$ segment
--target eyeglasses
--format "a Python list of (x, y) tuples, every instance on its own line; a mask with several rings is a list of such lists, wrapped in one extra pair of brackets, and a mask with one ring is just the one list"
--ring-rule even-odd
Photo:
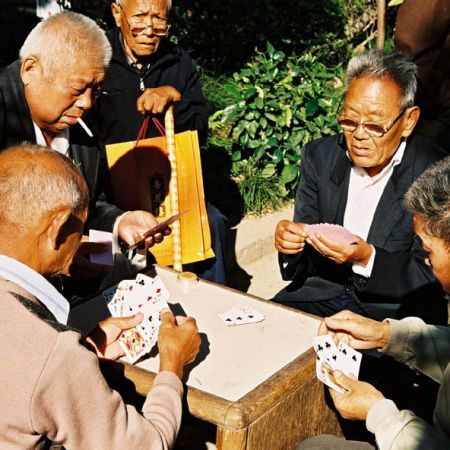
[(144, 21), (131, 19), (129, 22), (121, 4), (118, 4), (124, 16), (126, 22), (131, 32), (135, 36), (142, 35), (150, 27), (152, 33), (156, 36), (161, 37), (166, 36), (170, 28), (170, 24), (167, 24), (167, 21), (163, 19), (154, 19), (149, 17)]
[(339, 124), (344, 131), (354, 132), (360, 123), (363, 128), (369, 135), (380, 138), (384, 136), (397, 122), (402, 116), (406, 110), (404, 107), (396, 118), (388, 124), (384, 125), (379, 123), (369, 122), (359, 122), (352, 119), (341, 115), (338, 119)]

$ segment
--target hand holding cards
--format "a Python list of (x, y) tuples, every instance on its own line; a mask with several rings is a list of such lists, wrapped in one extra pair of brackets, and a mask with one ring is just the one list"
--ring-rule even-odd
[(124, 280), (117, 285), (106, 290), (102, 293), (104, 298), (113, 317), (120, 317), (132, 315), (138, 312), (143, 313), (144, 318), (141, 324), (129, 330), (123, 332), (118, 341), (122, 348), (129, 362), (133, 363), (145, 354), (149, 353), (157, 341), (160, 323), (160, 311), (168, 307), (167, 301), (169, 298), (169, 293), (159, 277), (151, 278), (142, 274), (138, 274), (135, 280)]
[(346, 375), (358, 380), (360, 366), (361, 362), (362, 354), (341, 342), (337, 347), (331, 336), (327, 335), (317, 336), (313, 338), (313, 347), (317, 354), (316, 365), (316, 374), (318, 379), (337, 392), (343, 393), (344, 389), (336, 383), (333, 372), (337, 369)]

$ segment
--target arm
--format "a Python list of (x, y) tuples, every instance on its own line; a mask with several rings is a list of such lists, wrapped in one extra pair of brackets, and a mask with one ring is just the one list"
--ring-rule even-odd
[(173, 445), (181, 420), (181, 404), (182, 386), (178, 377), (174, 373), (166, 372), (159, 373), (143, 407), (144, 417), (139, 414), (134, 407), (125, 404), (118, 393), (110, 389), (100, 372), (96, 355), (82, 347), (78, 341), (79, 335), (71, 332), (60, 333), (45, 366), (35, 390), (30, 411), (33, 427), (37, 433), (46, 435), (49, 439), (62, 444), (68, 448), (91, 448), (115, 450), (131, 448), (167, 449)]
[[(316, 223), (320, 221), (318, 211), (318, 202), (317, 177), (309, 156), (312, 149), (310, 145), (306, 145), (301, 152), (302, 156), (300, 170), (300, 181), (297, 190), (295, 202), (294, 218), (293, 223)], [(305, 247), (302, 251), (296, 254), (287, 254), (279, 252), (279, 263), (282, 276), (284, 280), (291, 280), (297, 278), (306, 277), (314, 272), (314, 265), (311, 257), (313, 251), (311, 248)]]

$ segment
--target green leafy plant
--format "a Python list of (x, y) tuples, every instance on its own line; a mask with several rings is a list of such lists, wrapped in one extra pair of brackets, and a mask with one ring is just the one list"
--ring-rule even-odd
[(248, 211), (261, 212), (266, 208), (274, 210), (293, 197), (298, 180), (300, 156), (300, 150), (305, 143), (328, 134), (332, 134), (337, 130), (336, 111), (339, 103), (341, 82), (341, 72), (339, 67), (331, 70), (310, 53), (288, 57), (281, 51), (277, 50), (269, 42), (265, 52), (258, 51), (245, 68), (233, 75), (224, 88), (232, 102), (211, 116), (210, 121), (211, 136), (209, 144), (227, 149), (233, 162), (233, 173), (238, 183)]

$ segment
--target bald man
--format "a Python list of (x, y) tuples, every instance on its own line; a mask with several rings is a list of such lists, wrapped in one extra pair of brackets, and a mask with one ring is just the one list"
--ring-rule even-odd
[(66, 327), (69, 304), (46, 279), (67, 271), (79, 243), (88, 211), (88, 189), (81, 173), (67, 157), (43, 147), (28, 145), (11, 148), (0, 154), (0, 317), (1, 360), (0, 375), (0, 449), (42, 449), (51, 441), (71, 449), (167, 449), (173, 445), (180, 425), (182, 386), (180, 379), (184, 365), (196, 357), (200, 342), (195, 321), (191, 318), (175, 318), (170, 311), (163, 313), (158, 343), (160, 358), (160, 371), (140, 413), (123, 402), (119, 394), (108, 387), (99, 369), (98, 358), (114, 359), (123, 355), (117, 340), (123, 329), (135, 326), (143, 319), (141, 314), (127, 318), (112, 318), (100, 323), (85, 341), (75, 330)]

